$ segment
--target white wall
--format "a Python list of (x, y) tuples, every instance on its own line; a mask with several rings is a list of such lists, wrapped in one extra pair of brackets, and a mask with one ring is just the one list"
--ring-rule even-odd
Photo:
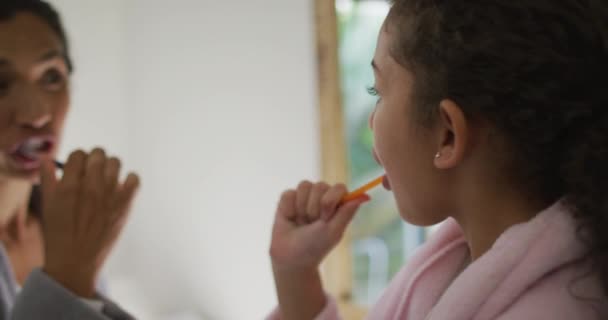
[(87, 1), (69, 0), (52, 0), (61, 13), (71, 41), (71, 51), (75, 64), (76, 71), (72, 80), (72, 106), (62, 148), (62, 156), (66, 157), (71, 150), (77, 147), (88, 149), (101, 145), (118, 154), (124, 155), (128, 149), (127, 134), (129, 125), (125, 116), (127, 111), (126, 94), (128, 85), (125, 81), (126, 67), (126, 55), (123, 34), (125, 30), (124, 1), (120, 0)]
[(318, 159), (312, 1), (250, 0), (215, 1), (207, 0), (105, 0), (101, 1), (55, 0), (65, 17), (73, 44), (77, 69), (73, 111), (66, 134), (65, 149), (101, 144), (123, 156), (128, 166), (136, 169), (142, 176), (144, 186), (131, 220), (107, 270), (111, 293), (143, 319), (182, 310), (194, 311), (213, 319), (260, 319), (276, 303), (267, 251), (274, 208), (280, 192), (303, 178), (317, 178)]

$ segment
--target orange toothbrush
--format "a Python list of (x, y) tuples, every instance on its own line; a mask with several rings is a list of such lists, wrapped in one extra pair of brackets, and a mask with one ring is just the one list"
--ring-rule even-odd
[(384, 175), (383, 175), (379, 177), (366, 184), (359, 188), (349, 193), (343, 197), (341, 202), (344, 203), (358, 198), (365, 194), (372, 189), (377, 186), (381, 184), (384, 178)]

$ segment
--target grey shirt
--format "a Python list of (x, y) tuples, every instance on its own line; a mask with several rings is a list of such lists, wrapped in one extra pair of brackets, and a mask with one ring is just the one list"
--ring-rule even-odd
[(0, 244), (0, 320), (120, 320), (131, 320), (135, 319), (110, 300), (100, 295), (96, 298), (103, 302), (104, 306), (100, 312), (88, 305), (81, 299), (59, 284), (40, 270), (33, 271), (19, 293), (17, 293), (17, 284), (7, 255), (4, 249)]

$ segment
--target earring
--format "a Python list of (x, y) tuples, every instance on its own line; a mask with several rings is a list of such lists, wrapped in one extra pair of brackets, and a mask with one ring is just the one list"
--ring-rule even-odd
[(441, 156), (441, 152), (437, 152), (436, 156), (435, 154), (435, 159), (439, 159)]

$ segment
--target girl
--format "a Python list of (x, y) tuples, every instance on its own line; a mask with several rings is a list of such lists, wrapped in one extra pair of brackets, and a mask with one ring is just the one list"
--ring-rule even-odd
[[(385, 187), (393, 192), (402, 218), (415, 225), (428, 226), (445, 221), (439, 231), (426, 243), (394, 279), (368, 317), (372, 319), (444, 320), (493, 319), (608, 319), (608, 169), (608, 97), (606, 77), (608, 70), (608, 2), (599, 0), (541, 0), (529, 1), (495, 0), (472, 1), (396, 0), (382, 29), (372, 64), (376, 83), (370, 91), (379, 98), (369, 122), (375, 136), (375, 157), (386, 170)], [(318, 271), (320, 262), (337, 242), (366, 196), (340, 206), (340, 200), (347, 191), (343, 185), (303, 182), (296, 189), (284, 192), (277, 209), (270, 251), (280, 307), (270, 319), (339, 319), (334, 301), (324, 294)]]

